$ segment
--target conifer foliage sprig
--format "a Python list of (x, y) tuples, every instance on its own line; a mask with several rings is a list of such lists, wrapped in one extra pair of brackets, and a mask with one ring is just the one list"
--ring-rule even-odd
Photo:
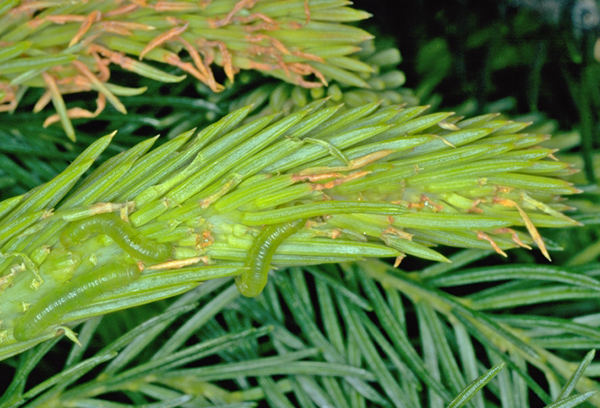
[(149, 139), (106, 161), (74, 188), (78, 180), (110, 142), (114, 133), (96, 141), (57, 178), (22, 195), (0, 202), (0, 297), (2, 301), (1, 357), (10, 356), (63, 332), (76, 339), (68, 325), (108, 312), (154, 301), (190, 290), (202, 281), (234, 275), (241, 293), (253, 297), (263, 290), (269, 269), (286, 266), (318, 264), (395, 256), (397, 265), (408, 255), (441, 262), (449, 260), (433, 247), (441, 245), (469, 248), (491, 248), (503, 256), (507, 248), (536, 246), (549, 258), (548, 247), (538, 232), (538, 227), (564, 227), (578, 224), (562, 213), (567, 208), (559, 198), (579, 191), (561, 178), (574, 172), (568, 164), (552, 160), (552, 150), (537, 146), (548, 136), (521, 132), (527, 125), (486, 115), (468, 119), (453, 117), (451, 113), (425, 113), (426, 107), (384, 107), (372, 103), (351, 109), (335, 106), (326, 107), (321, 99), (290, 115), (274, 114), (242, 124), (251, 107), (240, 109), (198, 132), (191, 130), (149, 152), (155, 139)]
[[(468, 265), (489, 257), (492, 251), (465, 249), (452, 255), (453, 263), (434, 264), (416, 273), (407, 273), (375, 259), (356, 263), (289, 268), (274, 275), (258, 299), (242, 298), (229, 278), (215, 279), (162, 306), (149, 305), (107, 317), (99, 316), (88, 321), (80, 329), (81, 346), (64, 341), (44, 343), (4, 363), (7, 371), (16, 371), (0, 400), (0, 408), (86, 406), (115, 407), (181, 406), (185, 408), (201, 406), (254, 407), (258, 404), (273, 407), (453, 407), (471, 406), (482, 408), (499, 400), (507, 406), (573, 407), (586, 401), (599, 407), (594, 350), (584, 355), (586, 348), (597, 348), (600, 336), (597, 313), (581, 314), (581, 308), (600, 289), (593, 267), (573, 269), (538, 265), (514, 264), (491, 268), (473, 268)], [(534, 314), (511, 314), (515, 307), (566, 299), (573, 300), (560, 318)], [(499, 281), (466, 297), (454, 297), (441, 288), (492, 280)], [(126, 323), (130, 330), (115, 337), (114, 327)], [(414, 338), (414, 321), (418, 321), (419, 338)], [(39, 378), (40, 366), (44, 366), (45, 378)]]
[(406, 79), (404, 73), (396, 68), (402, 59), (399, 50), (386, 39), (379, 39), (361, 42), (361, 50), (349, 57), (348, 61), (355, 60), (361, 81), (344, 81), (344, 77), (330, 82), (328, 87), (314, 88), (310, 89), (284, 82), (274, 83), (265, 83), (264, 77), (257, 73), (253, 75), (246, 85), (231, 90), (236, 92), (228, 97), (234, 99), (228, 103), (220, 94), (207, 95), (207, 99), (221, 105), (229, 105), (230, 111), (252, 104), (254, 108), (254, 115), (263, 116), (279, 110), (296, 110), (302, 108), (308, 103), (324, 97), (330, 97), (329, 105), (343, 103), (348, 107), (355, 107), (369, 103), (380, 102), (385, 106), (393, 104), (418, 105), (418, 100), (410, 89), (403, 87)]
[[(308, 88), (321, 87), (333, 79), (369, 87), (356, 73), (369, 70), (369, 66), (346, 57), (360, 49), (357, 44), (373, 37), (369, 33), (345, 23), (366, 19), (370, 14), (350, 8), (345, 0), (291, 1), (228, 0), (222, 1), (124, 1), (108, 0), (88, 2), (59, 0), (46, 2), (9, 0), (0, 4), (0, 111), (14, 111), (27, 88), (45, 88), (45, 92), (33, 109), (39, 111), (52, 101), (57, 113), (47, 118), (45, 125), (60, 121), (68, 136), (73, 140), (76, 136), (70, 119), (95, 117), (103, 110), (107, 102), (120, 112), (126, 113), (126, 108), (118, 97), (142, 94), (146, 88), (131, 88), (111, 81), (111, 67), (117, 65), (138, 75), (169, 83), (181, 81), (184, 77), (172, 74), (151, 64), (156, 63), (171, 65), (194, 77), (215, 92), (224, 90), (212, 69), (215, 64), (222, 67), (227, 78), (232, 82), (239, 70), (258, 70), (268, 75)], [(98, 92), (97, 108), (94, 112), (78, 107), (67, 109), (62, 95), (88, 91)], [(189, 56), (188, 60), (180, 56), (181, 51)]]

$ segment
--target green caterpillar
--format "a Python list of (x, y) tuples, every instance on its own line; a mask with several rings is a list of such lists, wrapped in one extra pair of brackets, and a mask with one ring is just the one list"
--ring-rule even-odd
[(254, 297), (259, 295), (266, 285), (271, 264), (272, 259), (278, 247), (289, 237), (299, 230), (305, 223), (306, 219), (302, 219), (280, 224), (266, 226), (257, 237), (249, 252), (247, 261), (245, 265), (248, 269), (236, 278), (236, 285), (241, 294), (247, 297)]
[(61, 324), (64, 314), (82, 306), (101, 294), (124, 286), (137, 279), (140, 275), (140, 269), (135, 265), (109, 264), (86, 273), (74, 279), (60, 289), (48, 295), (32, 306), (25, 313), (16, 323), (13, 334), (16, 340), (23, 341), (36, 337), (46, 332), (49, 327)]
[(78, 221), (74, 222), (67, 227), (61, 235), (61, 241), (66, 248), (82, 241), (90, 235), (94, 233), (101, 233), (107, 235), (116, 242), (119, 246), (133, 257), (144, 261), (158, 263), (166, 261), (171, 256), (171, 245), (165, 244), (157, 243), (141, 234), (130, 225), (115, 214), (111, 213), (98, 215)]

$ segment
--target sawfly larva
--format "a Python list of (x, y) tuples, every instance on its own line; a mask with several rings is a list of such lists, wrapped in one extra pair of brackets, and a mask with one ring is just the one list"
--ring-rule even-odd
[(171, 246), (163, 243), (158, 243), (148, 238), (141, 234), (130, 225), (115, 214), (108, 213), (94, 216), (74, 222), (67, 227), (61, 235), (61, 242), (67, 247), (79, 243), (84, 240), (90, 235), (96, 233), (106, 234), (124, 250), (134, 258), (138, 258), (144, 261), (158, 263), (166, 261), (171, 256)]
[(13, 334), (16, 340), (23, 341), (39, 336), (52, 326), (61, 325), (64, 314), (82, 306), (101, 294), (124, 286), (137, 279), (140, 275), (140, 271), (137, 265), (131, 265), (109, 264), (86, 273), (74, 279), (55, 292), (51, 293), (29, 308), (25, 313), (16, 323)]
[(272, 259), (277, 249), (283, 242), (286, 239), (302, 228), (306, 221), (305, 219), (301, 219), (285, 223), (266, 226), (257, 237), (249, 252), (245, 265), (248, 269), (236, 278), (236, 285), (241, 294), (247, 297), (254, 297), (260, 294), (266, 285), (271, 264)]

